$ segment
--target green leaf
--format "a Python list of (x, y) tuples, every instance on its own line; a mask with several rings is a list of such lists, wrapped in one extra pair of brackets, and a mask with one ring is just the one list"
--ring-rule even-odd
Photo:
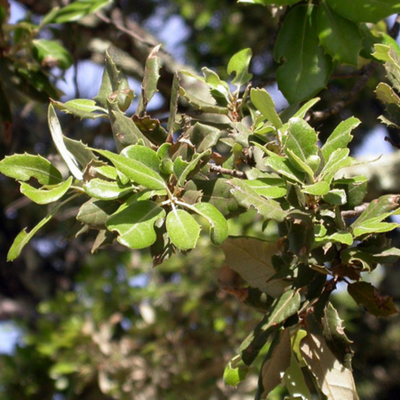
[(39, 155), (19, 154), (15, 154), (11, 156), (7, 156), (2, 160), (0, 162), (0, 172), (9, 177), (19, 181), (27, 181), (32, 177), (36, 179), (43, 185), (52, 185), (60, 183), (63, 180), (61, 174), (50, 162)]
[(344, 150), (351, 141), (353, 137), (350, 132), (360, 124), (360, 122), (357, 118), (351, 117), (344, 121), (339, 124), (328, 138), (324, 145), (322, 146), (321, 151), (325, 161), (327, 162), (332, 153), (336, 150)]
[(394, 88), (398, 91), (400, 90), (400, 56), (395, 48), (389, 45), (379, 44), (375, 44), (375, 52), (371, 55), (381, 61), (385, 61), (385, 68), (387, 72), (387, 77)]
[(83, 179), (83, 175), (79, 167), (78, 162), (72, 153), (68, 150), (64, 141), (64, 137), (62, 131), (57, 115), (52, 104), (49, 104), (48, 111), (48, 123), (51, 135), (58, 152), (63, 159), (67, 165), (70, 171), (75, 178), (81, 181)]
[(157, 91), (157, 84), (160, 77), (159, 71), (161, 67), (160, 59), (157, 54), (161, 46), (160, 44), (153, 48), (147, 58), (144, 71), (144, 75), (142, 83), (142, 90), (141, 95), (139, 99), (139, 104), (136, 111), (136, 115), (142, 115), (146, 110), (148, 104), (154, 95)]
[(69, 198), (52, 209), (50, 213), (37, 224), (31, 231), (27, 233), (25, 228), (20, 232), (14, 240), (12, 245), (9, 250), (7, 256), (7, 261), (12, 261), (17, 258), (20, 254), (24, 247), (32, 238), (45, 224), (51, 220), (51, 219), (57, 212), (61, 207), (74, 197), (77, 195), (74, 195)]
[(116, 212), (119, 206), (117, 202), (104, 201), (100, 200), (91, 199), (84, 203), (79, 209), (79, 211), (76, 217), (78, 221), (88, 225), (91, 227), (99, 228), (103, 228), (106, 224), (107, 220), (112, 214)]
[(240, 355), (233, 357), (226, 366), (224, 371), (223, 378), (224, 384), (227, 385), (236, 387), (241, 381), (245, 380), (249, 370), (247, 366), (241, 361)]
[(112, 130), (114, 138), (118, 152), (120, 152), (124, 147), (135, 144), (142, 139), (146, 146), (150, 147), (151, 143), (143, 134), (138, 128), (131, 118), (127, 117), (119, 108), (116, 102), (112, 101), (107, 101)]
[(378, 199), (373, 200), (360, 216), (352, 223), (350, 227), (353, 231), (357, 228), (363, 226), (366, 222), (371, 223), (369, 222), (377, 223), (389, 217), (399, 206), (400, 195), (386, 195), (382, 196)]
[(179, 80), (179, 74), (180, 73), (176, 72), (174, 74), (171, 91), (171, 96), (169, 108), (169, 114), (167, 126), (167, 131), (169, 135), (172, 135), (174, 132), (175, 121), (178, 110), (179, 90), (180, 83)]
[(326, 86), (330, 74), (332, 69), (332, 62), (330, 57), (324, 54), (324, 50), (319, 45), (316, 26), (313, 15), (315, 7), (311, 5), (300, 5), (290, 10), (283, 23), (283, 25), (278, 35), (275, 47), (275, 58), (278, 62), (283, 58), (284, 64), (278, 68), (277, 73), (278, 84), (279, 88), (290, 103), (294, 103), (309, 99)]
[(203, 157), (207, 157), (211, 154), (211, 150), (207, 150), (200, 154), (195, 154), (190, 162), (183, 161), (181, 156), (175, 159), (173, 166), (174, 175), (177, 179), (176, 187), (183, 187), (188, 176), (197, 170), (200, 162)]
[(394, 305), (392, 297), (381, 295), (376, 288), (369, 283), (365, 282), (356, 282), (348, 285), (348, 292), (353, 298), (357, 304), (365, 306), (370, 313), (378, 317), (387, 317), (394, 314), (397, 314), (398, 312)]
[(317, 12), (317, 26), (320, 43), (327, 53), (331, 55), (332, 59), (341, 63), (357, 66), (358, 64), (358, 56), (361, 49), (362, 36), (356, 23), (350, 21), (342, 17), (331, 9), (325, 2), (321, 2), (318, 7)]
[(258, 354), (252, 347), (253, 343), (257, 343), (260, 337), (263, 337), (265, 332), (283, 322), (287, 320), (291, 316), (297, 313), (300, 307), (301, 301), (301, 297), (299, 293), (292, 290), (289, 290), (276, 299), (262, 320), (240, 346), (240, 350), (242, 355), (242, 358), (246, 365), (251, 365)]
[(315, 131), (307, 122), (302, 119), (298, 118), (291, 118), (289, 121), (287, 136), (285, 143), (285, 149), (289, 149), (301, 159), (304, 163), (308, 164), (311, 157), (318, 155), (317, 136)]
[(227, 218), (244, 211), (239, 205), (235, 198), (230, 194), (231, 186), (227, 184), (227, 183), (225, 178), (216, 178), (218, 179), (207, 180), (193, 179), (188, 181), (188, 182), (185, 186), (185, 195), (187, 195), (194, 192), (197, 196), (202, 193), (202, 202), (208, 202), (214, 206)]
[(380, 221), (374, 220), (367, 220), (355, 228), (353, 229), (353, 233), (354, 237), (358, 237), (364, 235), (364, 234), (379, 233), (383, 233), (388, 232), (400, 227), (400, 225), (396, 223), (378, 222)]
[(250, 92), (250, 97), (252, 104), (256, 107), (267, 120), (270, 121), (275, 128), (278, 129), (282, 127), (282, 122), (277, 112), (276, 113), (275, 105), (272, 98), (269, 94), (265, 89), (258, 89), (252, 88)]
[(330, 189), (330, 184), (324, 181), (321, 181), (314, 184), (310, 185), (303, 186), (302, 191), (304, 193), (310, 194), (316, 196), (320, 196), (324, 195), (328, 193)]
[(332, 9), (345, 18), (355, 22), (377, 22), (399, 12), (400, 12), (400, 5), (397, 0), (354, 0), (350, 1), (344, 0), (326, 0), (328, 4)]
[(87, 145), (79, 141), (63, 136), (63, 141), (67, 149), (73, 156), (78, 163), (84, 170), (88, 164), (98, 160), (98, 158), (90, 149)]
[(231, 83), (239, 88), (244, 84), (245, 84), (251, 80), (252, 76), (248, 71), (252, 55), (252, 52), (250, 48), (248, 48), (238, 52), (234, 55), (233, 55), (228, 63), (227, 69), (227, 73), (230, 74), (235, 73), (235, 76)]
[(332, 352), (336, 357), (346, 368), (350, 370), (352, 369), (351, 364), (353, 353), (350, 346), (352, 342), (349, 340), (344, 331), (343, 322), (340, 318), (336, 310), (329, 301), (324, 310), (324, 316), (322, 319), (323, 335), (328, 346)]
[(133, 145), (126, 147), (121, 151), (121, 155), (122, 155), (132, 160), (134, 160), (145, 165), (154, 171), (154, 172), (159, 173), (160, 171), (160, 160), (155, 151), (147, 147), (139, 145)]
[(323, 196), (324, 201), (334, 205), (342, 205), (346, 204), (347, 200), (346, 193), (343, 189), (333, 189)]
[(96, 178), (84, 183), (83, 187), (86, 193), (91, 197), (101, 200), (115, 200), (123, 197), (127, 195), (133, 191), (135, 187), (129, 186), (124, 186), (117, 182), (113, 181), (108, 181)]
[(304, 118), (309, 110), (318, 102), (320, 101), (320, 98), (318, 97), (308, 101), (303, 105), (299, 108), (299, 110), (291, 117), (294, 118), (298, 117), (296, 118), (304, 119)]
[(353, 376), (351, 371), (343, 366), (335, 357), (330, 350), (323, 338), (309, 333), (301, 342), (301, 354), (308, 367), (316, 379), (318, 385), (322, 392), (328, 399), (359, 400), (356, 390)]
[(278, 251), (278, 247), (276, 243), (268, 242), (253, 238), (241, 237), (230, 237), (220, 246), (224, 252), (226, 265), (236, 272), (251, 286), (259, 289), (270, 296), (277, 297), (281, 294), (288, 283), (281, 279), (269, 280), (275, 275), (276, 271), (272, 264), (272, 257)]
[(212, 126), (202, 124), (197, 122), (189, 129), (186, 133), (190, 139), (191, 143), (195, 146), (197, 152), (201, 153), (213, 148), (217, 143), (221, 135), (221, 130)]
[(55, 41), (51, 40), (41, 39), (35, 39), (31, 41), (33, 46), (32, 53), (34, 57), (39, 63), (43, 65), (50, 64), (55, 64), (62, 69), (67, 69), (73, 64), (74, 60), (71, 54), (61, 45)]
[(200, 226), (190, 214), (184, 210), (174, 209), (167, 215), (166, 222), (166, 226), (168, 235), (172, 243), (180, 250), (188, 250), (193, 249), (196, 245), (200, 232)]
[(302, 0), (238, 0), (238, 3), (246, 3), (257, 4), (261, 4), (265, 6), (270, 5), (292, 5), (297, 3), (301, 1)]
[(214, 97), (218, 104), (225, 106), (229, 103), (230, 99), (230, 93), (229, 86), (226, 82), (222, 81), (218, 75), (213, 71), (203, 66), (202, 71), (205, 78), (205, 82), (210, 88), (210, 94)]
[(144, 186), (151, 189), (164, 189), (166, 186), (166, 184), (161, 176), (156, 172), (145, 164), (139, 161), (130, 159), (122, 155), (118, 155), (112, 152), (105, 150), (95, 150), (100, 154), (110, 160), (116, 168), (134, 182)]
[(50, 99), (52, 103), (56, 108), (69, 114), (71, 114), (82, 119), (91, 118), (89, 119), (94, 119), (103, 117), (107, 117), (107, 110), (101, 107), (97, 106), (95, 100), (85, 99), (76, 99), (68, 101), (65, 103), (60, 102)]
[(321, 171), (318, 178), (323, 180), (330, 184), (335, 174), (341, 169), (350, 166), (353, 162), (353, 158), (349, 157), (350, 149), (346, 148), (342, 148), (336, 150), (331, 153), (324, 167)]
[(300, 398), (303, 399), (310, 399), (311, 397), (309, 390), (302, 371), (298, 362), (293, 352), (292, 351), (291, 356), (290, 366), (286, 370), (283, 381), (292, 399)]
[[(132, 115), (132, 119), (135, 125), (150, 142), (155, 145), (158, 146), (162, 145), (166, 140), (168, 135), (167, 132), (161, 124), (160, 120), (152, 118), (151, 116), (147, 115), (140, 117), (136, 115)], [(146, 145), (149, 146), (149, 144)]]
[(112, 215), (108, 220), (106, 225), (109, 230), (118, 232), (118, 242), (127, 247), (134, 249), (142, 249), (151, 246), (156, 240), (157, 236), (153, 226), (157, 221), (165, 216), (165, 210), (152, 201), (143, 200), (135, 202)]
[(367, 186), (368, 179), (364, 176), (359, 176), (352, 178), (345, 178), (332, 181), (335, 188), (339, 188), (345, 190), (347, 198), (347, 205), (348, 209), (352, 209), (362, 203), (364, 198), (366, 194)]
[(265, 159), (265, 165), (271, 168), (278, 173), (294, 181), (299, 183), (303, 183), (304, 177), (304, 173), (299, 172), (298, 170), (294, 168), (288, 158), (280, 156), (264, 148), (262, 149), (270, 156)]
[(198, 214), (202, 216), (208, 220), (210, 224), (210, 237), (213, 244), (218, 245), (222, 244), (226, 239), (228, 235), (228, 225), (226, 220), (220, 211), (210, 203), (199, 203), (194, 205), (194, 208), (200, 213)]
[(262, 197), (248, 185), (247, 186), (246, 182), (237, 178), (234, 178), (230, 181), (233, 188), (231, 192), (240, 205), (248, 209), (253, 206), (257, 211), (260, 214), (266, 219), (272, 219), (278, 221), (283, 221), (286, 216), (286, 212), (282, 210), (282, 209), (279, 203), (273, 200)]
[(222, 107), (217, 105), (210, 102), (205, 101), (198, 97), (186, 91), (183, 87), (179, 87), (179, 94), (187, 100), (194, 108), (207, 113), (219, 114), (226, 115), (229, 113), (229, 109), (226, 107)]
[(63, 197), (70, 187), (72, 183), (72, 177), (69, 177), (66, 181), (53, 186), (48, 186), (44, 189), (45, 188), (39, 189), (35, 188), (26, 183), (22, 182), (20, 189), (22, 193), (32, 201), (38, 204), (48, 204), (56, 201)]
[(286, 185), (280, 177), (266, 177), (265, 178), (261, 177), (259, 179), (249, 180), (246, 181), (246, 185), (252, 189), (258, 194), (267, 198), (280, 198), (286, 195), (287, 191)]
[(66, 6), (48, 15), (44, 23), (60, 23), (73, 22), (78, 20), (89, 14), (93, 13), (108, 5), (112, 4), (112, 0), (79, 0), (73, 2)]

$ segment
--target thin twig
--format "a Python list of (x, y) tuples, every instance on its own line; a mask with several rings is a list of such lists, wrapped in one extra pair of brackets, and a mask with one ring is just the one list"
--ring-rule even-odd
[(244, 172), (239, 171), (235, 170), (231, 170), (217, 165), (210, 165), (210, 171), (214, 172), (228, 175), (239, 178), (243, 179), (246, 177)]
[(354, 210), (345, 210), (341, 212), (342, 217), (344, 218), (348, 218), (348, 219), (357, 217), (360, 215), (366, 210), (370, 203), (367, 203), (367, 202), (355, 207)]

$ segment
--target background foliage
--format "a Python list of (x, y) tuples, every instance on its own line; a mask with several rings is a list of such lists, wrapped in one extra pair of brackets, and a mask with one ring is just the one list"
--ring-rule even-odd
[[(118, 69), (144, 85), (144, 93), (126, 113), (144, 117), (148, 99), (156, 94), (153, 82), (158, 78), (156, 101), (150, 102), (147, 114), (175, 133), (199, 122), (208, 127), (209, 138), (223, 127), (219, 115), (229, 112), (231, 122), (240, 123), (242, 110), (226, 110), (227, 103), (234, 104), (228, 92), (236, 90), (221, 82), (250, 62), (250, 53), (245, 51), (236, 63), (232, 55), (246, 48), (252, 48), (252, 64), (236, 75), (237, 93), (246, 97), (245, 86), (250, 77), (254, 86), (273, 88), (276, 81), (294, 110), (297, 101), (308, 100), (318, 92), (321, 99), (308, 114), (300, 113), (318, 133), (323, 143), (343, 119), (349, 124), (337, 132), (343, 137), (338, 150), (343, 150), (351, 140), (350, 131), (359, 124), (353, 115), (363, 122), (350, 145), (355, 147), (376, 124), (386, 105), (386, 115), (380, 119), (389, 126), (388, 134), (397, 144), (398, 106), (398, 63), (395, 42), (398, 26), (396, 22), (389, 30), (381, 19), (399, 11), (397, 2), (387, 1), (378, 13), (365, 2), (320, 1), (311, 7), (300, 1), (194, 2), (174, 1), (112, 2), (90, 0), (54, 11), (58, 3), (21, 1), (28, 13), (16, 24), (9, 24), (10, 4), (1, 1), (1, 127), (3, 155), (28, 153), (46, 156), (65, 174), (67, 170), (54, 149), (46, 124), (48, 97), (53, 98), (53, 106), (94, 120), (83, 120), (60, 114), (63, 131), (67, 136), (114, 152), (113, 133), (120, 151), (126, 144), (119, 141), (116, 126), (127, 121), (120, 116), (111, 124), (100, 116), (107, 107), (106, 95), (98, 94), (98, 105), (83, 103), (69, 111), (58, 87), (64, 76), (72, 71), (75, 92), (70, 97), (85, 98), (79, 76), (91, 73), (84, 69), (85, 62), (103, 63), (106, 58), (109, 76)], [(1, 356), (0, 390), (4, 398), (38, 399), (65, 398), (163, 398), (254, 398), (262, 357), (251, 366), (245, 381), (236, 389), (225, 386), (222, 380), (224, 368), (247, 335), (260, 320), (260, 313), (240, 302), (242, 279), (224, 266), (223, 251), (210, 245), (208, 235), (200, 235), (196, 248), (186, 256), (178, 254), (152, 270), (153, 260), (166, 255), (153, 247), (152, 257), (144, 250), (125, 251), (118, 244), (91, 255), (96, 237), (94, 230), (75, 238), (81, 223), (74, 221), (80, 203), (74, 201), (69, 208), (61, 209), (24, 250), (20, 257), (0, 268), (1, 318), (17, 320), (25, 338), (11, 356)], [(397, 316), (385, 320), (366, 313), (342, 291), (331, 300), (344, 322), (354, 352), (353, 367), (360, 399), (397, 398), (398, 392), (399, 325)], [(16, 235), (28, 225), (29, 230), (47, 215), (48, 208), (23, 201), (15, 181), (1, 175), (2, 230), (0, 246), (4, 259)], [(299, 163), (295, 143), (286, 143), (287, 158), (298, 167), (283, 174), (286, 184), (297, 180), (311, 195), (325, 196), (326, 187), (305, 188), (316, 182), (332, 182), (328, 173), (323, 174), (308, 156), (317, 156), (316, 135), (300, 120), (292, 124), (292, 137), (296, 137), (296, 126), (300, 126), (301, 147), (310, 153)], [(274, 114), (265, 91), (253, 90), (249, 100), (264, 117), (251, 131), (260, 130), (256, 139), (243, 126), (229, 125), (236, 128), (234, 158), (222, 166), (246, 172), (242, 151), (251, 141), (268, 142), (276, 130), (287, 117)], [(263, 232), (262, 220), (253, 210), (228, 221), (230, 235), (276, 239), (277, 232), (273, 225)], [(185, 26), (186, 42), (176, 44), (175, 59), (162, 47), (156, 51), (157, 35), (165, 35), (160, 20)], [(168, 122), (175, 70), (183, 70), (181, 95), (188, 101), (180, 103), (179, 112), (187, 115), (180, 125)], [(289, 244), (290, 252), (301, 258), (303, 245), (313, 246), (315, 232), (307, 243), (307, 216), (293, 216), (292, 236), (305, 238), (305, 242)], [(346, 252), (348, 264), (374, 269), (378, 262), (394, 261), (397, 251), (373, 259), (354, 253)], [(237, 177), (230, 176), (236, 200), (244, 208), (254, 205), (253, 192)], [(190, 93), (204, 99), (208, 91), (191, 78), (204, 65), (219, 73), (220, 79), (209, 70), (202, 70), (217, 104), (199, 103)], [(379, 290), (397, 301), (396, 266), (386, 269)], [(343, 205), (343, 189), (351, 183), (339, 181), (327, 204), (352, 210), (362, 199)], [(118, 78), (116, 99), (122, 112), (132, 98), (125, 81)], [(181, 151), (182, 163), (173, 163), (178, 181), (186, 164), (194, 161)], [(376, 214), (373, 229), (393, 211), (383, 208)], [(36, 200), (44, 197), (25, 184), (20, 191)], [(369, 187), (370, 200), (386, 193), (383, 188)], [(262, 215), (271, 217), (270, 203), (257, 206)], [(377, 311), (364, 298), (357, 300), (373, 314), (383, 315)], [(91, 195), (105, 190), (95, 187), (91, 179), (85, 190)], [(173, 243), (184, 251), (194, 246), (181, 242), (179, 235)], [(270, 397), (281, 398), (288, 392), (279, 386)], [(366, 233), (359, 217), (352, 230), (361, 229), (356, 237)], [(54, 111), (50, 108), (53, 138), (57, 140)], [(302, 45), (297, 42), (301, 29), (309, 40)], [(203, 145), (205, 159), (216, 142)], [(382, 233), (394, 229), (394, 225), (379, 225)], [(225, 374), (225, 381), (237, 382), (238, 377)], [(49, 195), (57, 197), (71, 182)], [(279, 343), (286, 342), (288, 329), (284, 329)], [(241, 380), (245, 370), (240, 367), (234, 369)], [(317, 233), (322, 247), (326, 232)], [(342, 32), (341, 44), (332, 26)], [(363, 179), (353, 186), (366, 189)], [(270, 185), (279, 192), (283, 182)], [(273, 159), (273, 147), (269, 147), (270, 167)], [(390, 232), (394, 245), (398, 242), (395, 232)], [(389, 193), (400, 193), (393, 183)], [(389, 247), (386, 241), (372, 244), (378, 246)], [(347, 153), (341, 153), (338, 161), (346, 160)], [(295, 6), (275, 8), (275, 3)], [(348, 236), (337, 241), (345, 246)], [(325, 145), (325, 158), (332, 149)], [(336, 276), (348, 276), (348, 269)], [(268, 346), (261, 351), (268, 356)], [(229, 208), (222, 213), (229, 216)]]

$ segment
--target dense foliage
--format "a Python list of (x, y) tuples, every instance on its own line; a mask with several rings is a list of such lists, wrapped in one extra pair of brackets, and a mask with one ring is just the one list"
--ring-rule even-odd
[[(26, 317), (31, 326), (24, 345), (11, 357), (3, 357), (4, 370), (0, 391), (10, 398), (50, 399), (56, 393), (67, 398), (177, 398), (234, 398), (248, 393), (257, 399), (285, 397), (309, 399), (316, 395), (330, 399), (358, 399), (352, 364), (354, 352), (340, 316), (341, 306), (333, 296), (339, 283), (346, 286), (354, 311), (357, 304), (375, 317), (389, 317), (397, 313), (394, 300), (363, 278), (381, 265), (396, 262), (400, 252), (387, 235), (399, 227), (389, 217), (399, 214), (400, 195), (384, 193), (365, 203), (369, 178), (344, 172), (360, 163), (349, 155), (353, 134), (363, 120), (343, 113), (382, 63), (389, 82), (376, 82), (376, 97), (387, 107), (381, 122), (399, 128), (400, 93), (400, 50), (395, 40), (396, 26), (390, 36), (382, 20), (399, 11), (398, 2), (352, 1), (247, 1), (246, 12), (264, 9), (276, 34), (273, 45), (277, 85), (289, 103), (279, 114), (264, 82), (266, 76), (252, 76), (253, 51), (248, 47), (226, 55), (226, 69), (202, 67), (202, 74), (177, 66), (151, 37), (121, 25), (118, 10), (108, 0), (79, 0), (59, 9), (33, 10), (45, 14), (38, 24), (28, 18), (15, 25), (8, 25), (9, 7), (0, 2), (2, 26), (1, 86), (4, 101), (0, 112), (5, 143), (12, 143), (13, 108), (25, 101), (25, 94), (39, 101), (51, 97), (46, 116), (51, 138), (59, 155), (48, 158), (32, 153), (13, 151), (0, 162), (0, 173), (19, 182), (21, 194), (47, 211), (36, 211), (36, 223), (18, 232), (8, 251), (7, 262), (25, 258), (24, 272), (39, 260), (29, 254), (55, 245), (57, 237), (71, 237), (69, 245), (62, 242), (57, 251), (65, 255), (63, 264), (47, 256), (54, 269), (69, 273), (57, 276), (62, 283), (32, 292), (30, 308), (39, 307)], [(102, 52), (105, 63), (100, 89), (94, 99), (76, 98), (62, 102), (54, 82), (54, 66), (65, 71), (77, 62), (81, 44), (76, 44), (74, 57), (58, 39), (80, 26), (84, 30), (103, 22), (140, 43), (134, 67), (128, 67), (123, 51), (112, 44)], [(210, 22), (216, 4), (194, 5), (205, 9), (196, 15), (185, 2), (175, 2), (189, 22), (195, 20), (193, 32)], [(334, 90), (321, 93), (323, 108), (317, 108), (321, 99), (315, 96), (342, 74), (356, 82), (345, 100), (335, 101)], [(56, 110), (84, 121), (70, 123), (75, 138), (66, 136)], [(125, 75), (130, 73), (142, 82), (137, 98)], [(166, 99), (156, 112), (150, 106), (159, 90)], [(68, 218), (77, 220), (77, 224), (58, 224)], [(25, 372), (16, 378), (14, 371), (22, 366)], [(373, 392), (370, 385), (360, 393)]]

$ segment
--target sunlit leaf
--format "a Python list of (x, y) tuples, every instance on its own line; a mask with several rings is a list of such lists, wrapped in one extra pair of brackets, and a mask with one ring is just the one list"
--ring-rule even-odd
[(282, 122), (279, 116), (276, 111), (274, 102), (272, 98), (266, 90), (257, 88), (252, 88), (250, 92), (250, 96), (252, 104), (256, 107), (267, 120), (271, 122), (276, 129), (282, 128)]
[(67, 165), (70, 171), (75, 178), (79, 180), (83, 180), (83, 175), (81, 170), (80, 170), (78, 162), (74, 155), (68, 150), (64, 141), (64, 137), (62, 131), (57, 115), (52, 104), (50, 104), (48, 108), (48, 123), (51, 135), (54, 143), (59, 153)]
[(118, 211), (109, 218), (106, 225), (109, 230), (118, 232), (118, 242), (132, 249), (140, 249), (149, 247), (155, 242), (157, 237), (154, 228), (155, 222), (165, 216), (165, 210), (157, 205), (156, 203), (149, 201), (137, 201), (120, 211)]
[(226, 366), (224, 371), (223, 378), (225, 385), (233, 386), (236, 387), (239, 383), (245, 379), (247, 375), (249, 370), (247, 366), (242, 362), (240, 355), (233, 357)]
[(361, 122), (357, 118), (351, 117), (346, 120), (341, 122), (335, 129), (324, 144), (321, 149), (325, 162), (327, 162), (332, 153), (336, 150), (344, 150), (353, 138), (351, 131), (358, 126)]
[(246, 208), (254, 207), (257, 211), (260, 214), (266, 219), (272, 219), (277, 221), (281, 221), (285, 218), (286, 214), (282, 209), (279, 203), (273, 200), (262, 197), (254, 190), (249, 186), (244, 181), (237, 178), (234, 178), (230, 181), (233, 188), (231, 192), (240, 205)]
[(115, 181), (108, 181), (96, 178), (86, 182), (85, 182), (83, 186), (87, 194), (92, 197), (101, 200), (114, 200), (123, 197), (127, 195), (133, 191), (134, 187), (130, 186), (125, 186)]
[(226, 220), (220, 211), (210, 203), (199, 203), (194, 205), (194, 208), (204, 217), (209, 221), (210, 225), (210, 236), (211, 240), (215, 245), (219, 245), (224, 242), (228, 235), (228, 225)]
[(82, 119), (88, 118), (93, 119), (104, 117), (107, 117), (107, 110), (101, 107), (97, 106), (95, 100), (85, 99), (74, 99), (64, 103), (53, 100), (51, 100), (52, 104), (58, 109), (65, 112), (73, 115)]
[(168, 213), (166, 220), (166, 226), (169, 237), (171, 241), (178, 249), (183, 250), (188, 250), (193, 249), (196, 245), (200, 232), (200, 226), (191, 215), (187, 212), (183, 210), (176, 209)]
[(66, 181), (58, 184), (39, 189), (33, 187), (26, 183), (22, 182), (20, 189), (22, 193), (32, 201), (38, 204), (48, 204), (57, 201), (66, 194), (72, 183), (72, 177), (69, 177)]
[(73, 63), (73, 58), (66, 48), (61, 45), (55, 41), (51, 40), (41, 39), (33, 39), (32, 42), (33, 47), (32, 51), (33, 55), (37, 60), (40, 64), (45, 65), (50, 64), (54, 64), (63, 69), (68, 69)]
[(330, 400), (358, 400), (358, 397), (353, 378), (352, 372), (346, 368), (337, 360), (328, 347), (324, 339), (316, 335), (308, 334), (301, 342), (301, 353), (310, 370), (316, 379), (318, 385), (322, 392)]
[(156, 172), (145, 164), (141, 162), (136, 160), (130, 159), (122, 155), (118, 155), (112, 152), (105, 150), (95, 150), (100, 154), (109, 159), (117, 169), (127, 176), (132, 181), (151, 189), (163, 189), (166, 185), (162, 177)]
[(39, 155), (19, 154), (15, 154), (11, 156), (7, 156), (2, 160), (0, 162), (0, 172), (9, 177), (19, 181), (27, 181), (32, 177), (36, 179), (43, 185), (53, 185), (62, 182), (62, 177), (60, 172), (50, 162)]
[(243, 50), (242, 50), (237, 53), (233, 55), (228, 63), (227, 70), (228, 74), (235, 73), (235, 76), (231, 83), (239, 88), (243, 85), (249, 82), (252, 76), (248, 71), (252, 55), (252, 50), (248, 48)]

